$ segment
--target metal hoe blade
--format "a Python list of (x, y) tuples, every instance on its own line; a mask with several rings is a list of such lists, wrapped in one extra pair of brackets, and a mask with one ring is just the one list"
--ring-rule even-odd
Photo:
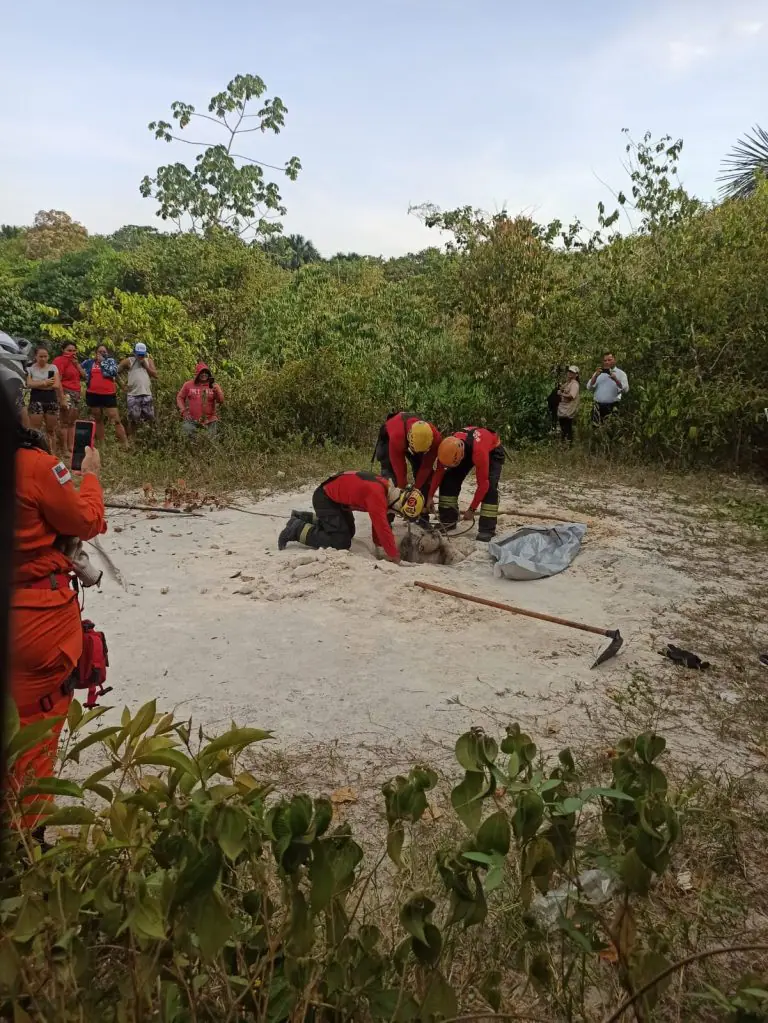
[(609, 645), (597, 658), (591, 668), (595, 668), (606, 661), (616, 656), (622, 646), (624, 641), (618, 629), (617, 630), (607, 631), (606, 634), (612, 637)]

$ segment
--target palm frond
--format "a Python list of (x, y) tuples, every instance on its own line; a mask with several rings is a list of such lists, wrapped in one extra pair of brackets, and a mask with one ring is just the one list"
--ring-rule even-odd
[(722, 171), (717, 180), (721, 182), (720, 193), (723, 199), (734, 198), (740, 199), (747, 198), (755, 192), (760, 175), (768, 175), (768, 132), (756, 125), (752, 133), (739, 140), (722, 162)]

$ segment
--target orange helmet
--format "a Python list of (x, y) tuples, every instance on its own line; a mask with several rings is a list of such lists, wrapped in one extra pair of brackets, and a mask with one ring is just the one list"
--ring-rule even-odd
[(458, 466), (461, 462), (464, 456), (464, 442), (457, 437), (453, 436), (449, 436), (442, 440), (438, 448), (437, 457), (438, 462), (443, 466), (447, 468), (452, 468)]

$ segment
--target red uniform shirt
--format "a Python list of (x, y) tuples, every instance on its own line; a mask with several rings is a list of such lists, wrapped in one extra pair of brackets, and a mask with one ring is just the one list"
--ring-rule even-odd
[[(420, 421), (418, 416), (405, 417), (403, 413), (398, 413), (386, 421), (385, 427), (389, 440), (389, 457), (395, 476), (396, 487), (404, 488), (407, 484), (407, 466), (406, 462), (407, 442), (407, 434), (413, 424)], [(442, 439), (441, 433), (429, 422), (434, 440), (428, 452), (424, 453), (420, 467), (414, 481), (416, 487), (422, 489), (430, 475), (437, 455), (437, 450)]]
[[(53, 456), (39, 450), (23, 448), (17, 452), (16, 467), (15, 575), (11, 604), (11, 689), (18, 706), (23, 708), (52, 693), (71, 673), (82, 651), (82, 632), (76, 591), (68, 587), (31, 589), (27, 585), (54, 573), (66, 573), (72, 568), (69, 560), (54, 544), (60, 535), (91, 539), (106, 529), (104, 505), (101, 487), (95, 474), (84, 474), (79, 492), (75, 489), (68, 470)], [(44, 769), (38, 765), (40, 777), (51, 773), (50, 764)], [(52, 756), (42, 759), (46, 764), (55, 758), (55, 743)], [(61, 712), (66, 714), (67, 700)]]
[[(69, 559), (53, 545), (58, 536), (75, 536), (88, 541), (106, 530), (103, 496), (98, 478), (89, 472), (83, 476), (79, 491), (74, 487), (69, 470), (54, 456), (40, 450), (21, 448), (17, 454), (16, 469), (15, 577), (14, 585), (22, 589), (27, 582), (41, 579), (51, 573), (67, 572), (70, 567)], [(65, 591), (67, 598), (74, 598), (74, 591)], [(33, 591), (37, 601), (37, 594), (45, 595), (45, 591)]]
[[(501, 444), (500, 436), (484, 428), (468, 427), (463, 430), (455, 432), (454, 436), (466, 443), (470, 433), (472, 437), (472, 461), (476, 474), (476, 489), (470, 507), (474, 512), (479, 507), (489, 488), (490, 453)], [(447, 470), (444, 466), (438, 466), (433, 475), (427, 502), (431, 501), (440, 485)]]
[(352, 470), (341, 474), (324, 485), (324, 491), (330, 499), (355, 511), (366, 511), (371, 520), (374, 545), (382, 548), (390, 558), (399, 558), (399, 553), (390, 524), (387, 519), (388, 506), (387, 499), (389, 481), (383, 477), (376, 477), (374, 481), (361, 477), (356, 471)]

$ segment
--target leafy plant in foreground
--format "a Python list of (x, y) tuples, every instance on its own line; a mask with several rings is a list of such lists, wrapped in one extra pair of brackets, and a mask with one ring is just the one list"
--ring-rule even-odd
[[(547, 768), (530, 736), (512, 724), (500, 743), (477, 728), (459, 737), (455, 754), (465, 774), (449, 795), (457, 822), (445, 832), (426, 878), (417, 870), (424, 815), (438, 776), (423, 766), (388, 781), (383, 789), (388, 831), (385, 851), (372, 869), (364, 868), (363, 850), (348, 824), (334, 824), (331, 800), (304, 794), (282, 795), (241, 760), (270, 733), (235, 726), (216, 738), (158, 711), (152, 701), (116, 724), (102, 725), (103, 709), (86, 712), (73, 701), (61, 756), (70, 778), (46, 779), (7, 797), (6, 814), (17, 817), (21, 799), (53, 794), (67, 805), (40, 804), (52, 849), (44, 852), (10, 828), (5, 834), (0, 886), (0, 1019), (183, 1023), (358, 1020), (433, 1023), (460, 1015), (473, 991), (482, 997), (486, 1015), (527, 1004), (550, 1019), (585, 1020), (584, 990), (599, 983), (613, 1000), (622, 989), (646, 1015), (666, 983), (653, 980), (669, 966), (658, 934), (644, 919), (645, 900), (656, 878), (666, 871), (680, 831), (674, 797), (658, 764), (666, 743), (652, 732), (621, 741), (609, 762), (611, 781), (605, 786), (587, 785), (567, 748)], [(745, 979), (732, 995), (708, 990), (704, 995), (736, 1013), (760, 1006), (764, 991), (757, 981)], [(7, 747), (9, 764), (41, 736), (38, 724), (21, 729), (12, 713)], [(502, 955), (489, 955), (500, 920), (511, 913), (518, 922), (505, 938)], [(385, 913), (368, 896), (378, 870), (392, 910)], [(398, 873), (387, 872), (382, 865), (387, 853)]]

